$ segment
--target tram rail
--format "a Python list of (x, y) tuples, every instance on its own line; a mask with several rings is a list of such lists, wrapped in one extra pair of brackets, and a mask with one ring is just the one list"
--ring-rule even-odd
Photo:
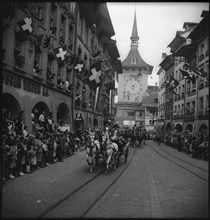
[[(175, 164), (185, 170), (191, 173), (201, 179), (205, 181), (206, 182), (208, 182), (208, 170), (206, 170), (191, 163), (176, 156), (163, 149), (162, 147), (158, 148), (159, 150), (155, 149), (151, 144), (146, 144), (150, 147), (158, 154), (162, 157)], [(171, 158), (167, 157), (170, 156), (171, 156)], [(181, 164), (182, 163), (184, 164)]]
[[(50, 207), (40, 214), (37, 218), (41, 218), (47, 215), (47, 214), (58, 206), (60, 205), (68, 199), (75, 195), (75, 194), (80, 192), (83, 189), (90, 184), (105, 172), (106, 169), (104, 167), (104, 169), (90, 179), (80, 186), (70, 193)], [(135, 149), (133, 153), (131, 158), (125, 166), (120, 172), (111, 182), (106, 188), (103, 192), (100, 193), (97, 197), (81, 215), (79, 218), (84, 218), (84, 217), (92, 208), (104, 195), (114, 184), (120, 177), (125, 171), (128, 167), (132, 161), (136, 153), (137, 149)]]

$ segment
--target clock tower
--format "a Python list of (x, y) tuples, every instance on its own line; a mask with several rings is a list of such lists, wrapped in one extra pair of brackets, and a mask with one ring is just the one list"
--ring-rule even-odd
[(145, 62), (142, 58), (140, 54), (138, 49), (139, 45), (139, 39), (137, 25), (136, 14), (136, 10), (134, 14), (134, 19), (132, 33), (130, 39), (131, 42), (130, 47), (130, 51), (125, 59), (122, 64), (123, 73), (118, 75), (118, 99), (117, 108), (116, 119), (120, 125), (130, 125), (136, 123), (137, 119), (137, 115), (141, 115), (141, 112), (139, 112), (141, 108), (142, 99), (147, 95), (148, 83), (148, 75), (152, 74), (153, 67)]

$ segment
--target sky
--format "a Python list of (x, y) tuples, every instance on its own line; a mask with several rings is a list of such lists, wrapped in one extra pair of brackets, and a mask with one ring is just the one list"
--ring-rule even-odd
[(123, 61), (128, 55), (130, 48), (130, 39), (132, 32), (135, 9), (136, 7), (136, 12), (137, 26), (139, 38), (139, 45), (138, 49), (141, 56), (146, 63), (153, 66), (153, 73), (148, 78), (148, 85), (155, 85), (155, 81), (159, 85), (157, 73), (160, 67), (159, 66), (162, 60), (161, 56), (163, 52), (170, 54), (170, 49), (168, 46), (175, 37), (177, 31), (184, 31), (183, 26), (184, 22), (194, 22), (199, 23), (202, 19), (201, 14), (203, 10), (209, 10), (209, 2), (107, 2), (107, 5), (115, 34), (112, 39), (116, 40), (121, 61)]

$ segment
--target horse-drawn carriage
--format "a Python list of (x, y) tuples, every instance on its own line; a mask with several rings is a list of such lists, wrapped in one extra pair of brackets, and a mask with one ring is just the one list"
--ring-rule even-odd
[(108, 172), (111, 168), (115, 169), (119, 166), (120, 162), (124, 157), (124, 159), (125, 164), (127, 161), (128, 153), (128, 149), (129, 143), (128, 145), (125, 141), (119, 140), (121, 141), (117, 142), (113, 139), (110, 139), (110, 134), (109, 136), (108, 132), (103, 132), (101, 135), (101, 142), (99, 137), (93, 132), (89, 132), (87, 144), (86, 142), (86, 149), (87, 161), (90, 166), (91, 166), (90, 171), (91, 173), (98, 164), (101, 157), (104, 161), (106, 165), (106, 172)]

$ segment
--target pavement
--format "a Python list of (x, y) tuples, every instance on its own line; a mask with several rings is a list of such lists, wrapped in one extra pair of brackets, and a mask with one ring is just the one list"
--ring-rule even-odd
[[(27, 174), (23, 176), (7, 180), (3, 188), (3, 196), (2, 201), (3, 205), (2, 210), (2, 218), (33, 218), (38, 216), (50, 207), (70, 193), (80, 185), (98, 173), (101, 169), (98, 170), (91, 174), (88, 172), (89, 168), (86, 161), (86, 156), (84, 151), (80, 151), (69, 157), (64, 159), (64, 162), (58, 162), (49, 166), (36, 170), (31, 174)], [(170, 196), (170, 194), (166, 195), (166, 191), (163, 192), (163, 188), (159, 189), (155, 187), (153, 181), (162, 181), (159, 176), (165, 177), (166, 173), (158, 174), (157, 167), (157, 157), (150, 154), (149, 145), (159, 147), (151, 141), (148, 141), (148, 147), (146, 144), (143, 149), (139, 149), (139, 154), (142, 159), (141, 164), (143, 167), (145, 163), (145, 167), (140, 170), (136, 164), (138, 163), (138, 158), (134, 159), (137, 161), (133, 165), (133, 169), (130, 169), (133, 175), (137, 172), (139, 172), (139, 181), (143, 181), (142, 176), (147, 176), (142, 183), (149, 192), (150, 202), (147, 199), (148, 195), (141, 195), (145, 197), (145, 201), (147, 201), (147, 205), (144, 209), (146, 213), (144, 217), (148, 217), (147, 213), (151, 211), (149, 217), (161, 217), (166, 216), (161, 209), (160, 202), (153, 202), (158, 200), (158, 194), (157, 190), (162, 191), (165, 196)], [(206, 169), (208, 169), (208, 161), (200, 160), (192, 158), (190, 156), (178, 151), (171, 147), (161, 144), (164, 149), (170, 153)], [(132, 184), (132, 178), (128, 178), (124, 181), (131, 181), (127, 184)], [(171, 180), (170, 179), (160, 184), (164, 185)], [(163, 163), (160, 165), (163, 170), (165, 165)], [(134, 195), (136, 192), (133, 187), (132, 192)], [(115, 190), (115, 194), (117, 197), (117, 193)], [(168, 204), (167, 200), (164, 204)], [(167, 172), (170, 172), (169, 167)], [(164, 196), (162, 200), (166, 199)], [(131, 152), (135, 149), (131, 149)], [(174, 175), (172, 172), (170, 175)], [(151, 209), (148, 207), (154, 207)], [(130, 217), (132, 217), (131, 213)]]

